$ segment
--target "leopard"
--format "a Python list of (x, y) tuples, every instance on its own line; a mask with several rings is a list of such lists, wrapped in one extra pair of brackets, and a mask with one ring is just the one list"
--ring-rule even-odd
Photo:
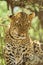
[[(39, 44), (37, 44), (37, 42), (33, 42), (30, 37), (28, 31), (30, 28), (31, 27), (31, 22), (33, 18), (35, 17), (35, 13), (33, 12), (31, 14), (27, 14), (23, 12), (19, 12), (19, 13), (17, 13), (16, 15), (10, 15), (9, 18), (11, 22), (9, 29), (6, 31), (6, 35), (5, 35), (5, 43), (6, 43), (5, 48), (4, 48), (4, 58), (6, 62), (6, 65), (36, 65), (40, 60), (39, 61), (40, 53), (42, 53), (43, 56), (43, 52), (40, 52), (42, 50), (39, 48), (40, 46)], [(39, 51), (38, 51), (39, 50)], [(39, 53), (40, 52), (40, 53)], [(43, 58), (42, 59), (43, 59)], [(38, 59), (38, 60), (37, 59)]]

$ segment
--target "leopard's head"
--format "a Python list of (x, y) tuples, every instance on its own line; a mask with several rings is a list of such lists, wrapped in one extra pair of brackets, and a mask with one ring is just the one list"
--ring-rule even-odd
[(31, 25), (31, 20), (34, 18), (35, 14), (36, 13), (32, 13), (29, 15), (23, 12), (20, 12), (15, 15), (16, 16), (12, 15), (10, 17), (11, 23), (10, 27), (9, 31), (10, 29), (10, 33), (13, 37), (16, 36), (23, 36), (21, 37), (26, 36), (27, 32)]

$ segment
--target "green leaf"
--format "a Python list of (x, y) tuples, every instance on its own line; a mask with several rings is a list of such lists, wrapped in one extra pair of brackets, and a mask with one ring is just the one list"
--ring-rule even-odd
[(39, 7), (35, 7), (36, 11), (39, 12)]
[(39, 28), (39, 20), (37, 16), (32, 20), (31, 25), (32, 26), (34, 30), (38, 30)]

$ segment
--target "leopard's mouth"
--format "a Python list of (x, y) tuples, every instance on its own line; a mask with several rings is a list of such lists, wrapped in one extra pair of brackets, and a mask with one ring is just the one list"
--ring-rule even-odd
[(16, 37), (16, 39), (26, 39), (26, 37), (23, 37), (20, 36)]
[(26, 39), (26, 36), (22, 36), (22, 35), (15, 34), (14, 38), (17, 39)]
[(26, 39), (26, 35), (22, 34), (22, 35), (14, 33), (16, 34), (12, 35), (9, 31), (9, 36), (10, 34), (11, 38), (16, 39)]

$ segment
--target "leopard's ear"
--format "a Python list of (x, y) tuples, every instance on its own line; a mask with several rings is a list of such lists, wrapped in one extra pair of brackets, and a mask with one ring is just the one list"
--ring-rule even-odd
[(9, 19), (13, 19), (14, 17), (14, 15), (9, 15)]
[(35, 16), (35, 12), (32, 12), (31, 15), (30, 13), (28, 17), (31, 22), (32, 20)]
[(12, 18), (13, 15), (10, 15), (9, 18)]
[(15, 19), (15, 16), (14, 15), (10, 15), (9, 17), (9, 21), (10, 19), (11, 21)]

